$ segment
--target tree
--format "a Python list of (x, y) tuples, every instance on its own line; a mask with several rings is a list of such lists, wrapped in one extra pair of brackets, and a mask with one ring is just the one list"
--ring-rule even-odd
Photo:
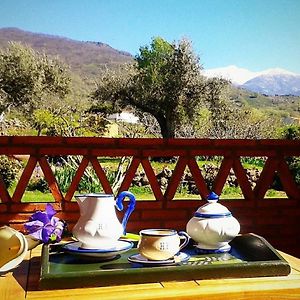
[[(290, 170), (298, 186), (300, 187), (300, 157), (286, 157), (286, 160)], [(285, 127), (282, 131), (282, 137), (283, 139), (294, 140), (300, 140), (300, 126), (298, 125), (293, 124)]]
[(153, 39), (151, 45), (140, 48), (140, 52), (135, 58), (135, 64), (118, 73), (113, 73), (105, 74), (101, 79), (95, 91), (93, 92), (92, 97), (98, 104), (109, 103), (115, 108), (123, 108), (127, 106), (135, 107), (139, 113), (147, 113), (153, 116), (158, 122), (163, 138), (172, 138), (176, 136), (176, 132), (186, 120), (192, 120), (195, 113), (201, 104), (218, 94), (221, 89), (225, 84), (225, 80), (209, 80), (201, 76), (201, 66), (199, 62), (199, 58), (194, 54), (190, 42), (184, 39), (176, 43), (171, 44), (159, 37)]
[(280, 120), (274, 116), (270, 116), (264, 112), (242, 105), (238, 105), (229, 99), (227, 89), (223, 89), (217, 93), (219, 94), (213, 97), (208, 101), (210, 114), (209, 119), (210, 128), (208, 129), (207, 136), (216, 139), (249, 139), (270, 138), (274, 138), (276, 130), (281, 124)]
[(67, 67), (57, 59), (51, 59), (44, 54), (39, 53), (28, 47), (26, 47), (19, 43), (10, 43), (7, 49), (0, 51), (0, 115), (3, 118), (5, 112), (11, 107), (17, 107), (26, 111), (31, 111), (38, 106), (40, 102), (45, 100), (48, 95), (55, 96), (61, 99), (65, 97), (70, 91), (70, 85), (71, 79)]

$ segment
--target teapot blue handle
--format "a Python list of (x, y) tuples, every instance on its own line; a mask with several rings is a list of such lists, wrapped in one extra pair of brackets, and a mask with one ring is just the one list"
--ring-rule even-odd
[(136, 200), (134, 194), (128, 191), (123, 191), (117, 196), (116, 201), (116, 206), (119, 211), (122, 211), (123, 209), (123, 199), (126, 197), (130, 198), (129, 199), (129, 203), (127, 209), (125, 213), (122, 221), (122, 225), (124, 230), (123, 234), (126, 234), (126, 227), (129, 217), (133, 211), (135, 207)]

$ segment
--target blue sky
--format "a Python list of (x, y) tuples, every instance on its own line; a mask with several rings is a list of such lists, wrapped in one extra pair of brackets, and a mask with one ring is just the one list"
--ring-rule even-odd
[(254, 71), (277, 67), (300, 73), (300, 0), (131, 0), (0, 0), (0, 27), (17, 27), (25, 30), (62, 36), (81, 41), (97, 41), (106, 43), (117, 49), (127, 51), (134, 55), (138, 53), (139, 47), (150, 43), (153, 37), (160, 36), (171, 42), (185, 37), (191, 40), (195, 51), (199, 55), (204, 69), (234, 65)]

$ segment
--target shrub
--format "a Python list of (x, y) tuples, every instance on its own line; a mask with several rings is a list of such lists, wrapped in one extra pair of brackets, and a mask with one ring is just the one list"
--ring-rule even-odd
[[(82, 192), (98, 192), (102, 191), (102, 186), (95, 172), (92, 168), (88, 167), (87, 168), (79, 183), (77, 191)], [(76, 173), (76, 169), (67, 165), (63, 166), (65, 167), (60, 167), (55, 170), (55, 177), (62, 192), (67, 192), (68, 189)]]
[(9, 157), (4, 156), (0, 156), (0, 175), (2, 178), (6, 187), (7, 188), (11, 187), (17, 175), (21, 168), (21, 163), (16, 160), (8, 158)]
[(44, 178), (40, 178), (36, 179), (33, 179), (29, 181), (27, 188), (28, 191), (33, 191), (37, 190), (43, 193), (49, 192), (49, 188), (48, 184)]
[[(298, 186), (300, 186), (300, 157), (287, 157), (286, 159), (289, 166), (289, 168), (291, 172), (294, 177), (295, 181)], [(300, 138), (300, 126), (296, 125), (290, 125), (292, 126), (287, 126), (283, 131), (283, 138), (293, 140), (299, 140)]]

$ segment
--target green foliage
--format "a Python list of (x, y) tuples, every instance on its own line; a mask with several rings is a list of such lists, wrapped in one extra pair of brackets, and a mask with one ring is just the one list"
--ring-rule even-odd
[(153, 38), (150, 47), (146, 46), (140, 47), (140, 54), (136, 55), (135, 59), (138, 65), (138, 68), (141, 69), (146, 70), (148, 75), (149, 80), (154, 80), (158, 77), (164, 73), (158, 72), (162, 67), (163, 69), (172, 55), (173, 51), (173, 46), (169, 43), (160, 37)]
[(76, 135), (74, 132), (80, 128), (79, 116), (75, 114), (71, 115), (60, 115), (54, 114), (50, 111), (45, 109), (36, 109), (33, 113), (32, 120), (34, 128), (38, 131), (38, 136), (42, 133), (49, 136), (54, 136), (58, 135), (65, 136), (69, 136)]
[[(167, 111), (161, 104), (165, 101), (162, 96), (164, 92), (174, 88), (173, 95), (176, 99), (178, 93), (177, 88), (187, 77), (189, 64), (183, 63), (185, 57), (189, 61), (188, 49), (192, 50), (189, 42), (183, 41), (176, 43), (169, 43), (161, 38), (154, 38), (149, 45), (140, 48), (139, 54), (133, 59), (131, 55), (116, 50), (100, 43), (80, 42), (26, 32), (15, 29), (2, 29), (0, 33), (0, 62), (0, 74), (7, 76), (3, 80), (0, 76), (0, 128), (1, 134), (15, 135), (35, 135), (36, 131), (32, 129), (34, 121), (31, 112), (37, 109), (48, 110), (55, 116), (61, 118), (60, 125), (65, 118), (65, 125), (42, 129), (41, 134), (87, 135), (101, 135), (105, 128), (92, 129), (88, 127), (93, 122), (85, 122), (90, 113), (103, 118), (113, 112), (123, 109), (131, 101), (118, 101), (122, 97), (136, 95), (136, 91), (132, 87), (133, 83), (142, 83), (148, 88), (141, 92), (152, 101), (153, 106), (157, 101), (157, 108), (162, 107), (162, 114)], [(235, 105), (235, 109), (228, 110), (230, 117), (220, 124), (228, 133), (227, 137), (245, 137), (249, 138), (266, 137), (277, 138), (277, 129), (273, 130), (274, 126), (267, 132), (257, 130), (269, 128), (272, 121), (280, 118), (287, 123), (293, 122), (300, 118), (300, 97), (292, 96), (267, 96), (230, 86), (227, 96), (222, 93), (222, 100), (226, 98)], [(175, 137), (226, 137), (224, 134), (211, 134), (211, 119), (213, 104), (209, 109), (203, 105), (203, 98), (207, 99), (206, 103), (210, 107), (209, 87), (207, 83), (199, 100), (200, 107), (195, 108), (188, 102), (187, 109), (181, 109), (182, 106), (177, 106), (177, 111), (170, 107), (171, 115), (180, 116), (180, 120), (175, 126)], [(112, 76), (110, 72), (99, 86), (108, 86), (102, 97), (92, 103), (88, 97), (94, 86), (94, 77), (108, 69), (115, 71)], [(145, 129), (140, 131), (139, 135), (160, 137), (160, 125), (153, 116), (149, 127), (149, 119), (145, 122), (146, 118), (141, 119)], [(56, 59), (42, 54), (45, 50), (50, 56), (54, 53), (69, 63), (72, 71), (70, 75), (67, 67)], [(4, 50), (9, 40), (19, 41), (31, 45), (32, 49), (13, 42)], [(68, 76), (70, 81), (68, 97), (64, 96)], [(135, 62), (135, 67), (122, 68), (119, 65)], [(194, 56), (197, 68), (201, 70), (198, 57), (191, 51)], [(184, 87), (179, 97), (183, 103), (186, 90)], [(20, 126), (18, 121), (23, 121), (26, 116), (26, 127)], [(236, 124), (242, 124), (239, 135), (235, 133), (240, 128), (233, 123), (236, 118)], [(257, 110), (263, 117), (263, 123), (257, 116)], [(135, 82), (132, 78), (137, 78), (137, 73), (141, 81)], [(77, 123), (73, 122), (72, 115), (76, 115)], [(199, 110), (206, 110), (209, 114), (199, 113)], [(79, 124), (85, 128), (81, 130), (75, 127)], [(195, 86), (192, 79), (189, 86)], [(110, 84), (104, 85), (108, 78)], [(62, 69), (66, 76), (61, 76)], [(128, 91), (127, 94), (117, 92)], [(5, 119), (1, 113), (5, 111)], [(178, 74), (183, 75), (178, 80)], [(44, 85), (47, 81), (51, 85)], [(12, 99), (12, 92), (16, 97)], [(122, 136), (129, 136), (126, 132)], [(184, 42), (188, 47), (183, 47)], [(249, 124), (254, 124), (252, 129)], [(1, 86), (5, 83), (5, 89)], [(246, 122), (241, 122), (245, 118)]]
[(300, 185), (300, 158), (298, 157), (291, 157), (287, 159), (288, 164), (291, 171), (296, 182), (299, 187)]
[(105, 74), (102, 78), (91, 97), (98, 103), (105, 103), (106, 100), (112, 103), (114, 107), (122, 107), (131, 106), (141, 113), (147, 113), (153, 116), (159, 124), (162, 136), (165, 138), (170, 138), (175, 137), (177, 131), (186, 121), (192, 119), (197, 109), (205, 102), (218, 97), (220, 92), (225, 84), (224, 80), (206, 80), (201, 74), (201, 66), (199, 62), (199, 58), (194, 54), (190, 42), (184, 40), (171, 44), (161, 38), (154, 38), (150, 46), (141, 47), (140, 52), (135, 58), (136, 64), (119, 74)]
[(56, 168), (55, 171), (54, 175), (60, 188), (63, 193), (67, 192), (70, 185), (77, 171), (72, 168), (68, 167), (62, 167), (60, 168)]
[(86, 114), (82, 120), (80, 128), (83, 132), (82, 133), (86, 132), (85, 133), (89, 132), (94, 135), (100, 135), (104, 134), (109, 123), (109, 122), (103, 115), (94, 113), (88, 113), (90, 114)]
[(245, 168), (248, 168), (249, 166), (253, 166), (260, 169), (264, 167), (266, 159), (262, 157), (241, 157), (241, 162)]
[[(79, 181), (78, 191), (81, 192), (98, 192), (102, 190), (102, 187), (98, 178), (94, 170), (89, 168), (88, 172), (89, 173), (85, 172), (80, 182)], [(65, 165), (65, 166), (57, 168), (56, 167), (55, 174), (54, 174), (59, 186), (60, 186), (62, 192), (66, 193), (76, 173), (76, 169), (74, 167), (67, 165)]]
[(231, 187), (227, 185), (225, 185), (220, 196), (221, 199), (231, 198), (232, 199), (236, 199), (243, 198), (243, 196), (242, 192), (239, 187)]
[(96, 114), (86, 114), (80, 115), (74, 112), (73, 113), (59, 114), (53, 114), (50, 110), (42, 109), (37, 109), (33, 111), (32, 120), (32, 126), (38, 131), (38, 135), (42, 134), (50, 136), (79, 136), (81, 135), (86, 136), (97, 135), (102, 134), (106, 129), (107, 124), (108, 126), (108, 121), (100, 115)]
[(0, 175), (2, 178), (6, 187), (8, 188), (11, 187), (19, 172), (21, 168), (21, 162), (20, 164), (17, 160), (11, 159), (5, 156), (0, 156)]
[[(300, 157), (290, 157), (286, 158), (290, 170), (298, 186), (300, 186)], [(299, 140), (300, 138), (300, 126), (296, 125), (292, 125), (284, 128), (283, 133), (283, 138), (288, 139), (295, 140)]]
[(289, 125), (291, 126), (287, 126), (282, 129), (282, 134), (283, 138), (293, 140), (299, 140), (300, 138), (300, 126), (298, 125)]
[(31, 179), (28, 184), (26, 189), (29, 191), (39, 191), (43, 193), (45, 193), (49, 192), (49, 188), (48, 184), (44, 178), (34, 178), (36, 179)]
[(33, 113), (33, 126), (38, 132), (38, 134), (39, 136), (42, 131), (43, 130), (51, 130), (54, 126), (55, 128), (55, 116), (48, 110), (36, 109)]
[(70, 77), (66, 67), (56, 59), (50, 59), (45, 54), (41, 54), (28, 47), (23, 46), (19, 43), (10, 43), (8, 49), (0, 51), (0, 89), (3, 93), (1, 101), (3, 112), (4, 108), (13, 107), (30, 111), (35, 108), (47, 95), (55, 95), (60, 98), (63, 98), (70, 90)]
[(276, 138), (275, 133), (278, 127), (282, 124), (279, 118), (269, 116), (262, 112), (245, 105), (238, 106), (229, 99), (227, 93), (218, 98), (216, 97), (209, 103), (210, 117), (210, 126), (207, 135), (212, 138), (222, 138), (245, 139)]
[[(148, 136), (210, 138), (276, 138), (281, 119), (291, 122), (300, 116), (300, 97), (284, 96), (270, 97), (231, 87), (225, 92), (226, 82), (218, 79), (208, 80), (201, 76), (201, 68), (199, 57), (194, 53), (190, 42), (185, 40), (171, 43), (159, 37), (152, 39), (150, 44), (142, 47), (134, 59), (134, 64), (121, 67), (117, 58), (109, 64), (109, 69), (115, 70), (103, 74), (105, 65), (96, 63), (89, 59), (94, 71), (96, 65), (102, 73), (102, 78), (91, 98), (87, 98), (93, 84), (91, 76), (84, 78), (77, 73), (69, 73), (68, 67), (56, 59), (17, 43), (10, 43), (7, 49), (0, 51), (0, 133), (11, 135), (33, 135), (98, 136), (104, 133), (107, 125), (106, 116), (114, 112), (118, 112), (128, 106), (135, 109), (135, 113), (140, 117), (143, 127), (122, 125), (121, 136)], [(75, 69), (84, 68), (87, 61), (80, 62), (79, 57), (75, 61)], [(62, 49), (58, 52), (61, 57), (74, 55)], [(133, 59), (120, 53), (123, 58), (119, 62), (129, 62)], [(41, 50), (36, 44), (34, 49)]]
[(133, 193), (137, 198), (142, 199), (153, 199), (154, 197), (152, 189), (148, 186), (143, 186), (139, 187), (135, 186), (133, 186), (129, 188), (129, 191)]
[(267, 115), (271, 118), (281, 118), (285, 122), (289, 123), (293, 122), (294, 118), (299, 119), (300, 117), (300, 97), (288, 95), (284, 96), (269, 96), (256, 93), (253, 93), (249, 91), (231, 86), (228, 93), (229, 99), (231, 100), (239, 106), (248, 106), (255, 109), (260, 111)]

